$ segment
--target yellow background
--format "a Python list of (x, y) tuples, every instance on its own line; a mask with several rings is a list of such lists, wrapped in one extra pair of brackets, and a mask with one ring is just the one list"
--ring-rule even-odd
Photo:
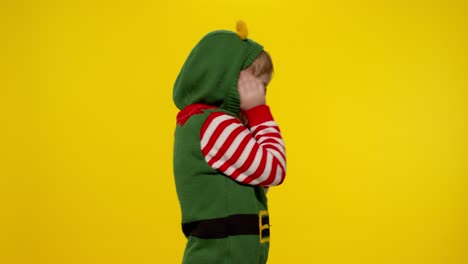
[(189, 51), (205, 33), (217, 29), (233, 29), (237, 19), (243, 18), (250, 28), (250, 37), (262, 43), (272, 55), (276, 68), (267, 99), (283, 132), (288, 152), (288, 174), (284, 185), (272, 189), (269, 194), (272, 223), (271, 264), (278, 263), (425, 263), (456, 264), (468, 263), (468, 155), (467, 134), (468, 10), (466, 1), (364, 1), (245, 1), (168, 1), (3, 1), (0, 5), (0, 163), (0, 263), (90, 264), (95, 263), (180, 263), (185, 241), (180, 229), (180, 215), (172, 174), (172, 148), (176, 109), (172, 102), (172, 85)]

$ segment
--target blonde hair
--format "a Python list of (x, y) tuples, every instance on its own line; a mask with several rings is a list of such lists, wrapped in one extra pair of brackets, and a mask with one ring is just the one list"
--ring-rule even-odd
[(270, 57), (269, 53), (263, 50), (255, 60), (247, 69), (247, 70), (251, 70), (254, 75), (258, 77), (266, 73), (272, 75), (273, 75), (274, 69), (271, 57)]

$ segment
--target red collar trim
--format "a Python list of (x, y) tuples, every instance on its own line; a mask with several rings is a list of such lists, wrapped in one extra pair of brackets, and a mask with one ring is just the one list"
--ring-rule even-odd
[(200, 104), (193, 104), (187, 106), (183, 109), (177, 114), (177, 124), (183, 126), (188, 119), (193, 115), (199, 114), (203, 113), (203, 110), (214, 108), (218, 108), (217, 107), (208, 105)]

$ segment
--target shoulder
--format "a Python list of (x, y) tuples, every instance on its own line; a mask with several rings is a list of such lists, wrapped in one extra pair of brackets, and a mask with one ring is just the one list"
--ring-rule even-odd
[(212, 109), (208, 109), (204, 110), (203, 118), (204, 122), (203, 121), (204, 125), (208, 125), (210, 123), (214, 122), (231, 121), (236, 122), (237, 120), (240, 124), (240, 122), (239, 118), (236, 115), (229, 111), (222, 109), (218, 108), (214, 108)]
[(215, 110), (211, 110), (205, 111), (206, 116), (205, 116), (201, 131), (201, 134), (203, 134), (209, 130), (213, 130), (221, 128), (230, 125), (242, 126), (241, 121), (231, 113), (227, 111), (217, 109)]

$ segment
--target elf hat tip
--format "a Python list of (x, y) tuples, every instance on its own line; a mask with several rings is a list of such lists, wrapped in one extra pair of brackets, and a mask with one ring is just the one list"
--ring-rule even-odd
[(247, 26), (245, 22), (241, 20), (239, 20), (238, 22), (237, 20), (236, 29), (237, 35), (243, 40), (247, 39), (248, 33), (248, 31)]

